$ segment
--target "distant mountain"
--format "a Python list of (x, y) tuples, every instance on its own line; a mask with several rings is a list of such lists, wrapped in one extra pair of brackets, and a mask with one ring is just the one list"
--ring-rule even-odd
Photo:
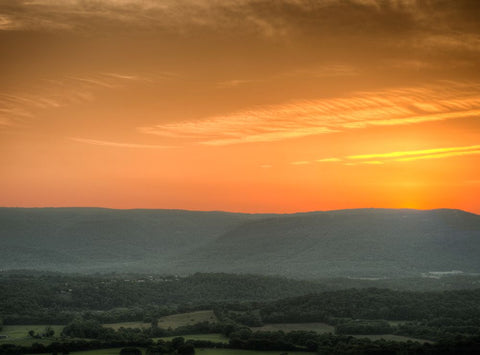
[(95, 208), (0, 208), (0, 268), (7, 269), (32, 268), (46, 270), (91, 272), (100, 271), (161, 271), (169, 267), (172, 261), (180, 255), (206, 244), (242, 224), (262, 217), (254, 215), (217, 212), (196, 212), (173, 210), (118, 210)]
[(115, 210), (91, 208), (42, 208), (36, 209), (0, 208), (0, 269), (33, 269), (87, 272), (119, 271), (176, 273), (185, 274), (197, 272), (221, 272), (275, 274), (304, 278), (338, 276), (363, 277), (415, 276), (425, 272), (445, 272), (457, 270), (469, 273), (480, 273), (480, 216), (458, 210), (361, 209), (279, 215), (181, 211), (177, 210)]
[(435, 210), (429, 211), (373, 209), (361, 209), (278, 216), (247, 222), (229, 231), (207, 245), (192, 252), (183, 264), (179, 261), (178, 266), (190, 270), (201, 269), (207, 271), (242, 272), (252, 272), (293, 276), (317, 277), (332, 276), (372, 277), (415, 275), (421, 272), (458, 270), (472, 272), (480, 272), (480, 216), (456, 210)]

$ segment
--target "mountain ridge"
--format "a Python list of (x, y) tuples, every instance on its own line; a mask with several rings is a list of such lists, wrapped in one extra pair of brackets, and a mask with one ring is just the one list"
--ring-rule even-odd
[(250, 273), (299, 277), (329, 277), (346, 276), (363, 277), (410, 276), (432, 271), (461, 270), (465, 272), (480, 272), (480, 264), (477, 257), (480, 253), (480, 215), (456, 209), (435, 209), (431, 210), (371, 208), (303, 212), (287, 214), (259, 214), (216, 211), (195, 211), (168, 209), (116, 209), (79, 207), (15, 208), (0, 207), (0, 269), (20, 268), (74, 272), (107, 272), (114, 271), (163, 272), (185, 274), (197, 272), (219, 272)]

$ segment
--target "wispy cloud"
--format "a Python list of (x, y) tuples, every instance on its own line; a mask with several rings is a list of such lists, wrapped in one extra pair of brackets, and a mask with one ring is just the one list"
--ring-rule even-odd
[(480, 149), (475, 149), (477, 150), (469, 150), (452, 152), (435, 154), (422, 155), (420, 156), (401, 158), (395, 160), (397, 161), (408, 161), (426, 159), (436, 159), (452, 157), (458, 156), (473, 155), (480, 154)]
[(110, 82), (110, 81), (103, 79), (103, 80), (98, 78), (90, 77), (70, 77), (68, 78), (74, 81), (77, 81), (95, 86), (110, 88), (114, 88), (118, 87), (118, 85)]
[(326, 65), (296, 69), (280, 74), (283, 76), (305, 76), (319, 78), (331, 77), (348, 76), (359, 75), (359, 70), (351, 65), (341, 64), (326, 64)]
[(399, 151), (386, 153), (374, 154), (358, 155), (348, 156), (349, 159), (360, 159), (383, 158), (395, 158), (413, 156), (418, 156), (422, 155), (429, 156), (433, 155), (454, 152), (476, 150), (480, 150), (480, 145), (473, 145), (475, 146), (458, 147), (440, 148), (420, 150), (404, 151)]
[(0, 92), (0, 115), (2, 118), (3, 125), (13, 126), (24, 125), (28, 119), (36, 117), (40, 110), (56, 109), (74, 104), (85, 103), (93, 100), (96, 94), (101, 90), (109, 90), (121, 88), (133, 81), (151, 81), (152, 79), (137, 75), (133, 75), (120, 73), (95, 73), (91, 75), (75, 76), (68, 76), (64, 77), (60, 80), (43, 80), (38, 87), (32, 87), (29, 91), (17, 92)]
[(115, 78), (123, 79), (127, 80), (140, 81), (146, 80), (146, 79), (136, 75), (130, 75), (115, 73), (102, 73), (103, 75), (108, 76)]
[(380, 165), (384, 164), (384, 162), (376, 160), (371, 160), (373, 161), (364, 161), (360, 162), (360, 164), (375, 165)]
[(446, 50), (456, 50), (460, 49), (465, 50), (476, 52), (480, 50), (480, 35), (476, 34), (468, 33), (454, 33), (440, 34), (436, 34), (428, 36), (423, 37), (421, 40), (417, 41), (417, 47), (429, 47), (442, 48)]
[(152, 149), (164, 149), (175, 148), (175, 146), (156, 145), (140, 144), (134, 143), (116, 142), (83, 138), (70, 137), (69, 139), (76, 142), (94, 145), (112, 147), (127, 148), (131, 148)]
[(17, 28), (17, 25), (14, 20), (12, 20), (9, 16), (1, 14), (0, 15), (0, 31), (3, 30), (12, 30)]
[(354, 165), (363, 164), (378, 165), (393, 162), (407, 162), (416, 160), (431, 159), (439, 159), (459, 156), (474, 155), (480, 154), (480, 145), (472, 145), (468, 146), (450, 147), (403, 151), (398, 151), (383, 153), (356, 155), (352, 155), (341, 158), (327, 158), (316, 160), (316, 162), (346, 162), (345, 165)]
[(363, 128), (371, 126), (387, 126), (404, 125), (469, 117), (480, 116), (480, 85), (472, 84), (442, 83), (442, 85), (425, 88), (408, 88), (383, 91), (358, 93), (346, 98), (337, 98), (313, 100), (301, 100), (279, 105), (264, 106), (220, 116), (209, 117), (202, 120), (165, 124), (149, 127), (140, 127), (139, 130), (144, 133), (197, 141), (201, 144), (217, 146), (241, 143), (277, 141), (287, 139)]
[(13, 124), (13, 122), (7, 117), (3, 117), (5, 116), (0, 115), (0, 126), (6, 127), (14, 125)]
[(365, 165), (383, 165), (384, 163), (384, 162), (376, 160), (372, 161), (362, 161), (358, 162), (346, 161), (346, 162), (342, 164), (348, 166)]
[(342, 161), (342, 159), (334, 157), (332, 158), (325, 158), (316, 160), (316, 162), (337, 162)]
[(457, 6), (452, 6), (447, 2), (438, 0), (426, 1), (396, 0), (334, 0), (322, 1), (300, 0), (277, 0), (273, 1), (239, 0), (222, 1), (218, 0), (31, 0), (8, 0), (0, 3), (0, 30), (9, 30), (21, 28), (49, 30), (89, 31), (95, 33), (100, 28), (115, 28), (144, 29), (166, 28), (180, 32), (194, 31), (200, 28), (214, 29), (226, 29), (259, 34), (267, 38), (275, 38), (293, 35), (328, 36), (336, 34), (357, 36), (367, 32), (369, 36), (402, 35), (406, 42), (411, 42), (413, 37), (420, 44), (444, 47), (458, 46), (466, 43), (475, 50), (479, 49), (475, 41), (461, 41), (462, 37), (467, 37), (478, 28), (478, 21), (472, 14), (478, 13), (480, 6), (476, 1), (456, 0)]
[(231, 79), (233, 80), (224, 81), (217, 83), (217, 87), (221, 89), (229, 88), (233, 88), (247, 84), (251, 83), (258, 82), (258, 80), (236, 79)]

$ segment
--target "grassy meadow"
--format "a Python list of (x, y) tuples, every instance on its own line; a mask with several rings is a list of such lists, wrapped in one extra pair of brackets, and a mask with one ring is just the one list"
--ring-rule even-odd
[(261, 351), (251, 350), (229, 349), (207, 349), (199, 348), (201, 349), (196, 349), (195, 354), (198, 355), (276, 355), (286, 353), (289, 355), (312, 355), (316, 353), (311, 352), (307, 352), (285, 351)]
[(218, 321), (215, 315), (212, 310), (207, 310), (205, 311), (201, 311), (186, 313), (177, 314), (163, 317), (159, 318), (158, 322), (158, 326), (166, 329), (170, 328), (174, 329), (181, 326), (192, 325), (196, 323), (203, 322), (207, 321), (211, 323), (215, 323)]
[(117, 330), (123, 327), (124, 328), (149, 328), (151, 325), (151, 323), (139, 322), (121, 322), (117, 323), (112, 323), (102, 324), (103, 327), (110, 328)]
[[(294, 352), (272, 351), (257, 351), (249, 350), (227, 349), (209, 349), (199, 348), (194, 350), (197, 355), (277, 355), (283, 353), (287, 353), (290, 355), (312, 355), (315, 353), (307, 352)], [(70, 354), (75, 355), (119, 355), (121, 348), (110, 348), (106, 349), (92, 350), (89, 351), (73, 352)], [(145, 354), (145, 349), (139, 348), (142, 352), (142, 354)]]
[[(200, 311), (185, 313), (171, 315), (159, 318), (158, 321), (158, 327), (166, 329), (170, 328), (174, 329), (181, 326), (192, 325), (196, 323), (207, 321), (213, 323), (218, 321), (215, 315), (212, 310), (203, 310), (205, 311)], [(119, 323), (103, 324), (104, 327), (110, 327), (108, 328), (118, 329), (122, 327), (127, 328), (147, 328), (151, 326), (151, 323), (138, 322), (123, 322)]]
[[(215, 342), (228, 343), (229, 341), (230, 340), (221, 334), (217, 333), (212, 333), (214, 334), (198, 334), (186, 335), (182, 335), (180, 336), (186, 339), (184, 340), (202, 340)], [(155, 341), (161, 339), (165, 341), (169, 341), (178, 336), (172, 336), (170, 337), (154, 338)]]
[(409, 341), (423, 343), (434, 343), (433, 341), (429, 340), (415, 338), (397, 335), (391, 334), (385, 334), (381, 335), (351, 335), (357, 338), (368, 338), (373, 341), (377, 340), (381, 340), (381, 339), (390, 341), (405, 342)]
[[(72, 352), (69, 354), (82, 355), (119, 355), (120, 351), (123, 348), (107, 348), (105, 349), (100, 349), (84, 351)], [(142, 351), (142, 354), (145, 354), (145, 349), (140, 347), (135, 347)]]
[(287, 332), (300, 330), (301, 331), (314, 331), (318, 333), (334, 333), (334, 327), (325, 323), (315, 322), (317, 323), (284, 323), (270, 324), (266, 324), (261, 327), (251, 327), (252, 331), (282, 331)]
[[(0, 335), (4, 335), (8, 337), (4, 339), (0, 339), (0, 344), (13, 344), (25, 346), (29, 346), (34, 343), (39, 343), (45, 345), (47, 345), (56, 340), (57, 337), (59, 337), (64, 327), (63, 325), (4, 325), (2, 331), (0, 331)], [(39, 339), (31, 337), (28, 333), (32, 329), (36, 334), (45, 332), (46, 327), (50, 327), (55, 331), (54, 336), (49, 338), (45, 337)]]

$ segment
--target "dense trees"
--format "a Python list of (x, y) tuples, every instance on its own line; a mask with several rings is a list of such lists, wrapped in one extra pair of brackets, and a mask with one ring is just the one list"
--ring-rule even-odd
[(383, 320), (350, 320), (343, 322), (339, 323), (335, 328), (335, 334), (360, 334), (364, 335), (373, 334), (388, 334), (392, 333), (393, 329), (387, 321)]
[(480, 310), (478, 306), (480, 301), (480, 289), (438, 292), (414, 292), (372, 288), (370, 289), (355, 289), (326, 292), (281, 300), (267, 303), (259, 309), (263, 321), (276, 323), (283, 322), (299, 322), (322, 321), (330, 322), (332, 317), (339, 317), (355, 319), (380, 319), (410, 321), (427, 319), (431, 320), (443, 318), (467, 320), (480, 325)]
[(149, 322), (153, 319), (170, 314), (200, 309), (211, 308), (213, 303), (222, 302), (243, 302), (272, 300), (290, 296), (322, 291), (324, 286), (314, 282), (289, 280), (284, 278), (247, 275), (199, 274), (184, 278), (169, 276), (125, 275), (93, 276), (66, 275), (51, 273), (0, 273), (0, 318), (3, 314), (6, 324), (33, 324), (37, 323), (66, 324), (83, 312), (90, 311), (88, 317), (103, 323), (130, 321), (143, 319)]
[(74, 337), (79, 338), (88, 338), (97, 339), (106, 336), (106, 334), (110, 329), (102, 327), (98, 321), (92, 320), (84, 320), (80, 318), (77, 318), (66, 326), (63, 330), (62, 334), (66, 336)]
[(366, 338), (355, 338), (350, 336), (326, 334), (317, 334), (313, 332), (296, 331), (288, 333), (278, 332), (255, 332), (248, 334), (244, 334), (243, 338), (233, 337), (229, 344), (215, 343), (204, 341), (176, 341), (174, 345), (172, 341), (166, 342), (161, 340), (156, 343), (137, 343), (129, 341), (92, 341), (74, 340), (61, 343), (53, 343), (49, 345), (35, 344), (31, 346), (22, 346), (7, 344), (0, 344), (0, 354), (4, 355), (23, 354), (38, 354), (42, 353), (59, 354), (68, 354), (69, 352), (116, 347), (131, 348), (146, 347), (146, 355), (177, 354), (192, 355), (195, 348), (210, 347), (220, 348), (224, 347), (257, 350), (276, 350), (280, 352), (285, 352), (293, 350), (302, 351), (316, 351), (320, 354), (476, 354), (480, 353), (480, 337), (464, 337), (460, 336), (446, 337), (435, 344), (407, 342), (398, 342), (382, 340), (373, 341)]
[(119, 355), (142, 355), (142, 351), (139, 349), (135, 347), (127, 347), (121, 349)]
[[(287, 351), (292, 350), (317, 350), (321, 353), (346, 353), (358, 350), (373, 352), (440, 353), (456, 346), (469, 350), (477, 348), (480, 337), (480, 289), (434, 292), (419, 292), (369, 288), (314, 292), (300, 296), (279, 299), (279, 296), (290, 295), (294, 292), (284, 290), (274, 295), (278, 288), (269, 288), (270, 278), (219, 274), (215, 275), (198, 274), (186, 279), (175, 278), (149, 279), (143, 276), (80, 276), (49, 274), (41, 276), (16, 274), (10, 278), (0, 274), (0, 293), (0, 318), (4, 318), (6, 324), (22, 323), (31, 324), (66, 324), (62, 334), (62, 342), (49, 345), (35, 344), (30, 347), (18, 347), (4, 343), (0, 344), (0, 354), (59, 352), (107, 347), (144, 347), (149, 349), (149, 355), (170, 354), (191, 354), (195, 347), (228, 347), (246, 349)], [(325, 322), (335, 327), (335, 334), (317, 334), (313, 332), (261, 332), (250, 329), (265, 323), (293, 323)], [(164, 315), (212, 308), (217, 318), (171, 329), (162, 328), (158, 319)], [(402, 344), (382, 341), (376, 342), (353, 338), (351, 334), (398, 334), (439, 341), (436, 345)], [(206, 341), (185, 341), (181, 335), (219, 333), (229, 338), (228, 345)], [(150, 323), (152, 327), (110, 329), (101, 324), (122, 321), (142, 321)], [(291, 283), (287, 279), (273, 278), (282, 287), (300, 287), (295, 292), (307, 292), (314, 283)], [(31, 337), (53, 337), (52, 328), (46, 327), (44, 331), (32, 332)], [(178, 336), (169, 342), (155, 342), (152, 338)], [(88, 346), (73, 339), (89, 339)], [(224, 288), (220, 295), (215, 294), (220, 288)], [(265, 288), (260, 287), (263, 279)]]
[[(279, 299), (354, 287), (359, 289), (371, 285), (398, 288), (431, 288), (478, 287), (478, 277), (449, 277), (439, 280), (421, 278), (415, 279), (374, 281), (343, 279), (322, 280), (322, 282), (290, 280), (284, 278), (246, 275), (210, 274), (198, 274), (183, 278), (173, 276), (151, 275), (69, 275), (53, 273), (0, 272), (0, 316), (6, 324), (67, 324), (79, 315), (105, 323), (141, 320), (149, 322), (153, 319), (170, 314), (200, 309), (211, 308), (220, 303), (237, 304), (232, 310), (245, 310), (245, 303), (266, 302)], [(419, 306), (413, 310), (404, 302), (388, 304), (383, 301), (381, 309), (376, 310), (377, 318), (398, 318), (407, 316), (411, 313), (410, 319), (417, 319)], [(244, 318), (236, 321), (252, 326), (260, 324), (256, 314), (236, 315)], [(379, 302), (385, 297), (397, 301), (398, 297), (391, 298), (388, 294), (377, 293), (372, 296)], [(401, 295), (409, 304), (416, 295), (408, 292)], [(341, 292), (336, 294), (341, 298), (350, 297), (349, 290), (344, 297)], [(268, 319), (277, 321), (274, 314), (268, 314)], [(312, 318), (318, 318), (320, 310), (316, 310), (317, 314), (312, 314)], [(366, 313), (358, 316), (360, 318), (371, 317)], [(447, 308), (449, 315), (456, 310)], [(237, 318), (233, 313), (230, 318)], [(83, 315), (88, 311), (89, 316)]]

